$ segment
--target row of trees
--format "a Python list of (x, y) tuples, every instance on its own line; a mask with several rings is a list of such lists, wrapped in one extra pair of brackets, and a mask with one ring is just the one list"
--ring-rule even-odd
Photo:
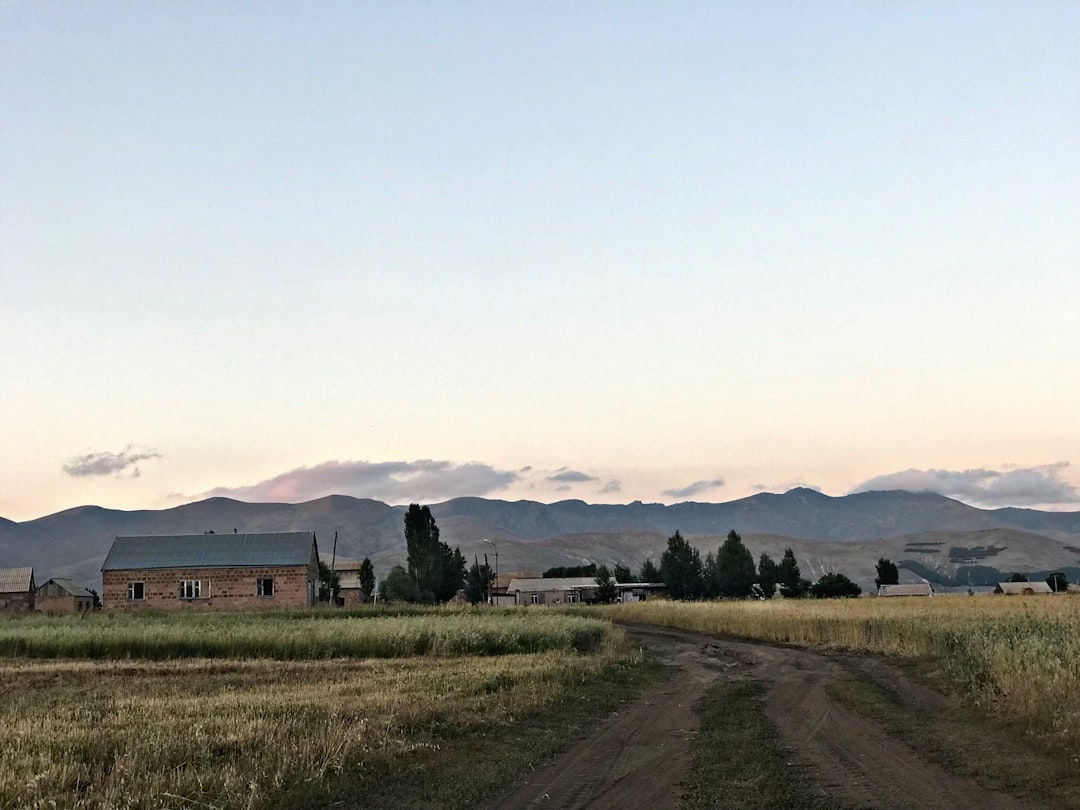
[(766, 553), (761, 554), (756, 564), (751, 553), (744, 545), (739, 534), (732, 530), (715, 553), (709, 551), (703, 560), (698, 549), (694, 547), (677, 531), (669, 539), (657, 570), (649, 559), (642, 566), (641, 577), (643, 581), (663, 581), (671, 598), (687, 600), (706, 598), (745, 598), (754, 595), (770, 599), (778, 588), (782, 595), (789, 598), (811, 596), (822, 598), (860, 595), (861, 588), (844, 575), (837, 573), (826, 574), (815, 583), (803, 578), (791, 548), (787, 549), (778, 564)]

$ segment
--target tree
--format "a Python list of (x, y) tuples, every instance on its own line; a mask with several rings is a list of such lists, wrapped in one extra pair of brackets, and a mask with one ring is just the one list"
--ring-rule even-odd
[(1068, 581), (1064, 574), (1060, 572), (1050, 573), (1046, 580), (1047, 583), (1055, 593), (1060, 592), (1066, 592), (1068, 589)]
[(610, 572), (606, 566), (601, 565), (597, 570), (596, 577), (597, 586), (596, 599), (599, 604), (609, 604), (614, 602), (617, 596), (617, 590), (615, 582)]
[(439, 540), (439, 529), (428, 507), (410, 504), (404, 519), (408, 566), (408, 573), (416, 586), (418, 602), (446, 602), (455, 596), (464, 583), (466, 571), (466, 561), (458, 548), (453, 549)]
[(766, 599), (772, 598), (775, 592), (779, 574), (778, 565), (768, 554), (763, 552), (760, 556), (758, 564), (757, 575), (757, 581)]
[(717, 553), (715, 562), (716, 592), (719, 597), (744, 598), (750, 595), (755, 578), (755, 568), (752, 555), (742, 542), (740, 535), (732, 529)]
[(641, 567), (639, 574), (639, 581), (649, 583), (657, 583), (662, 581), (659, 570), (650, 558), (647, 558)]
[(485, 553), (485, 562), (481, 565), (474, 556), (474, 562), (467, 572), (465, 590), (466, 596), (471, 604), (476, 604), (487, 600), (490, 588), (494, 581), (494, 576)]
[(419, 593), (415, 582), (406, 569), (400, 566), (394, 566), (379, 585), (379, 593), (380, 599), (388, 602), (401, 601), (415, 602), (419, 600)]
[(560, 566), (550, 568), (543, 572), (542, 578), (560, 578), (591, 577), (595, 576), (597, 572), (597, 567), (595, 563), (591, 563), (586, 565), (576, 566)]
[(370, 601), (374, 593), (375, 587), (375, 579), (374, 568), (369, 558), (365, 557), (360, 566), (358, 573), (361, 595), (361, 602), (366, 603)]
[(92, 609), (96, 611), (102, 609), (102, 603), (101, 598), (97, 591), (93, 589), (90, 589), (89, 592), (92, 598)]
[(883, 585), (893, 585), (898, 584), (899, 580), (898, 570), (896, 565), (886, 558), (879, 558), (876, 567), (877, 576), (875, 579), (875, 584), (878, 588)]
[(1021, 573), (1017, 572), (1011, 575), (1008, 581), (1011, 582), (1028, 582), (1027, 576)]
[(633, 582), (633, 575), (628, 566), (621, 564), (617, 564), (613, 567), (612, 575), (617, 583), (626, 583)]
[(805, 596), (810, 586), (809, 581), (802, 578), (800, 570), (796, 562), (792, 549), (788, 548), (784, 553), (783, 557), (778, 567), (778, 578), (781, 594), (787, 598), (796, 598)]
[(661, 558), (659, 571), (661, 579), (666, 586), (671, 597), (675, 599), (696, 599), (702, 594), (703, 576), (702, 563), (699, 551), (688, 543), (677, 530), (668, 540), (668, 546)]
[(334, 603), (340, 589), (340, 577), (339, 573), (335, 571), (331, 572), (330, 567), (320, 560), (319, 565), (319, 595), (318, 597), (320, 602)]
[(861, 595), (861, 587), (841, 573), (827, 573), (811, 586), (811, 593), (816, 598), (853, 598)]

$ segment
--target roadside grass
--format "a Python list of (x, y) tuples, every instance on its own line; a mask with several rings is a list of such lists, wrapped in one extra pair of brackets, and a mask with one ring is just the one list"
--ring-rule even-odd
[[(603, 640), (583, 654), (564, 644), (544, 651), (470, 655), (430, 654), (392, 658), (291, 660), (268, 659), (84, 660), (0, 659), (0, 726), (5, 732), (0, 751), (0, 808), (169, 808), (466, 807), (493, 796), (523, 772), (569, 746), (615, 706), (637, 693), (661, 667), (625, 656), (620, 632), (598, 621)], [(453, 615), (462, 634), (476, 631), (470, 615)], [(427, 624), (438, 618), (427, 613), (402, 620)], [(303, 615), (292, 618), (306, 633), (311, 625)], [(501, 617), (512, 625), (521, 618), (510, 611)], [(376, 629), (383, 618), (357, 621)], [(322, 625), (349, 624), (319, 619)]]
[(685, 603), (660, 600), (601, 608), (595, 613), (619, 621), (664, 625), (713, 634), (804, 646), (867, 651), (934, 662), (967, 700), (1052, 744), (1075, 749), (1080, 743), (1080, 661), (1080, 598), (1060, 597), (966, 597), (834, 600), (786, 600)]
[[(1064, 807), (1080, 806), (1080, 791), (1076, 784), (1077, 757), (1047, 756), (1046, 751), (1003, 733), (1004, 721), (990, 719), (973, 707), (950, 700), (932, 712), (912, 710), (895, 690), (866, 673), (852, 673), (850, 677), (836, 680), (826, 687), (830, 696), (854, 712), (879, 724), (891, 735), (901, 740), (929, 761), (937, 763), (950, 773), (969, 778), (988, 790), (1010, 794), (1045, 807), (1057, 806)], [(931, 673), (920, 672), (918, 678), (933, 680)]]
[(207, 612), (99, 613), (81, 617), (25, 617), (0, 622), (0, 657), (171, 660), (185, 658), (271, 658), (283, 660), (304, 660), (348, 657), (385, 658), (419, 655), (443, 656), (520, 654), (556, 650), (587, 652), (601, 648), (608, 632), (608, 624), (598, 619), (520, 610), (483, 610), (431, 608), (392, 612), (334, 611), (217, 613)]
[(682, 805), (687, 810), (771, 810), (776, 807), (791, 810), (834, 810), (839, 807), (807, 780), (792, 762), (792, 755), (780, 742), (776, 729), (764, 714), (765, 684), (755, 681), (720, 681), (708, 689), (699, 704), (700, 729), (693, 745), (691, 771)]

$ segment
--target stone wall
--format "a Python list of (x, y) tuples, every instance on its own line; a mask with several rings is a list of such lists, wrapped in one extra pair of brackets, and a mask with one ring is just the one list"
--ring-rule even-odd
[[(178, 609), (190, 608), (235, 609), (302, 607), (309, 606), (309, 594), (317, 590), (318, 570), (309, 566), (276, 567), (174, 569), (159, 569), (103, 572), (103, 605), (105, 609), (129, 608)], [(183, 581), (199, 581), (201, 586), (201, 597), (194, 599), (181, 598), (180, 586)], [(273, 579), (273, 596), (257, 596), (258, 579)], [(143, 582), (143, 600), (128, 600), (128, 584)], [(309, 582), (314, 582), (313, 589), (309, 589)]]

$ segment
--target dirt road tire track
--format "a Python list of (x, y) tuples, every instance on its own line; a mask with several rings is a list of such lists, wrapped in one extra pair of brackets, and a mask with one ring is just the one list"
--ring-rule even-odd
[[(986, 790), (970, 779), (954, 776), (890, 735), (880, 725), (847, 709), (829, 695), (828, 685), (859, 668), (857, 657), (834, 657), (812, 651), (721, 639), (677, 629), (625, 626), (627, 643), (646, 648), (675, 666), (672, 676), (599, 725), (594, 733), (490, 805), (490, 810), (521, 808), (618, 808), (629, 810), (679, 807), (690, 760), (691, 742), (699, 722), (694, 706), (716, 679), (755, 680), (767, 684), (766, 714), (776, 727), (784, 745), (792, 751), (807, 780), (845, 807), (888, 810), (912, 808), (962, 810), (1003, 810), (1025, 806), (1015, 798)], [(933, 711), (940, 708), (940, 696), (920, 687), (923, 700), (909, 699), (904, 709)], [(876, 680), (889, 681), (888, 663), (874, 662)], [(906, 675), (897, 672), (897, 682), (908, 682)]]

